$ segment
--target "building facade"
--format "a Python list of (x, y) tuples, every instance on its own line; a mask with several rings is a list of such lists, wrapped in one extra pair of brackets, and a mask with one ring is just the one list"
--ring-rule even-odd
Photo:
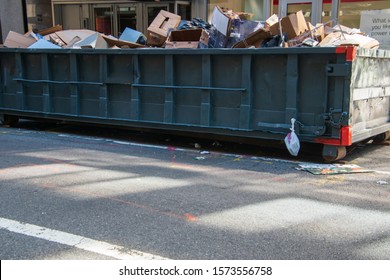
[(357, 0), (244, 0), (240, 1), (234, 0), (142, 0), (137, 1), (121, 0), (0, 0), (0, 35), (4, 38), (9, 30), (20, 32), (35, 29), (42, 29), (58, 24), (62, 25), (64, 29), (76, 29), (85, 28), (116, 36), (120, 34), (126, 26), (144, 32), (156, 15), (162, 9), (178, 14), (184, 19), (188, 20), (197, 17), (210, 21), (210, 16), (215, 5), (235, 11), (250, 13), (253, 20), (265, 20), (274, 13), (281, 17), (302, 9), (306, 18), (314, 24), (319, 22), (332, 24), (339, 23), (354, 28), (360, 28), (363, 14), (369, 11), (373, 12), (390, 10), (390, 0), (371, 0), (367, 1)]

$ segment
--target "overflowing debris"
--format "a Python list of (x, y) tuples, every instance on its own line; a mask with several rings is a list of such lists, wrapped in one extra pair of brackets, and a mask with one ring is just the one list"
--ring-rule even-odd
[(306, 20), (301, 10), (279, 19), (277, 15), (273, 15), (265, 21), (254, 21), (250, 19), (254, 16), (248, 13), (228, 11), (217, 6), (213, 9), (211, 24), (197, 17), (190, 21), (181, 20), (180, 16), (166, 11), (162, 9), (147, 29), (146, 35), (136, 30), (126, 27), (119, 38), (110, 35), (84, 29), (78, 30), (64, 30), (58, 25), (44, 30), (29, 32), (25, 35), (10, 31), (4, 43), (4, 47), (11, 48), (64, 48), (83, 49), (87, 48), (98, 49), (141, 48), (261, 48), (314, 47), (331, 47), (347, 45), (352, 45), (367, 48), (374, 49), (379, 47), (379, 41), (367, 36), (358, 29), (353, 29), (337, 24), (333, 25), (332, 22), (312, 24)]

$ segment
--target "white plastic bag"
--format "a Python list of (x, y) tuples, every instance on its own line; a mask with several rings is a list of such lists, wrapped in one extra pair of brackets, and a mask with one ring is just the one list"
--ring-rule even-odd
[(288, 133), (284, 140), (285, 143), (287, 148), (291, 155), (296, 156), (298, 155), (300, 148), (300, 142), (296, 134), (294, 129), (295, 121), (296, 121), (295, 118), (293, 118), (291, 119), (292, 127), (290, 128), (291, 132), (289, 133)]

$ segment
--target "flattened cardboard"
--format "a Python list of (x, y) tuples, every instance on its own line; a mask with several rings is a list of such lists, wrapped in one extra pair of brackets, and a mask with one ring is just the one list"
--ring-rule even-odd
[(303, 42), (307, 39), (309, 38), (312, 39), (312, 35), (311, 31), (307, 31), (294, 38), (287, 41), (287, 43), (288, 47), (292, 47), (299, 46), (303, 45)]
[(88, 48), (101, 49), (105, 49), (109, 48), (109, 46), (105, 39), (104, 39), (100, 33), (95, 32), (95, 34), (93, 34), (82, 40), (74, 44), (74, 48)]
[(336, 46), (338, 41), (340, 41), (342, 35), (341, 32), (333, 32), (335, 33), (331, 33), (324, 38), (319, 44), (318, 46), (321, 47), (331, 47)]
[(61, 47), (52, 43), (47, 41), (48, 40), (43, 39), (39, 39), (38, 41), (28, 47), (30, 49), (61, 49)]
[(173, 30), (177, 28), (181, 20), (181, 16), (168, 12), (162, 9), (150, 25), (147, 30), (148, 31), (147, 38), (147, 44), (151, 46), (162, 46), (166, 40), (168, 35), (169, 30)]
[(102, 38), (106, 41), (111, 48), (115, 46), (119, 48), (125, 48), (123, 47), (130, 48), (143, 48), (146, 46), (144, 45), (132, 42), (121, 40), (114, 37), (101, 34)]
[(76, 36), (83, 40), (92, 35), (96, 33), (96, 31), (94, 31), (86, 29), (71, 29), (67, 30), (64, 30), (53, 33), (59, 38), (67, 45), (72, 41), (73, 41)]
[(378, 48), (380, 44), (376, 39), (366, 36), (359, 34), (343, 34), (340, 32), (334, 32), (325, 37), (323, 41), (318, 45), (321, 47), (331, 47), (343, 45), (351, 45), (358, 46), (363, 48), (374, 49)]
[(44, 29), (38, 31), (38, 34), (42, 35), (40, 36), (44, 36), (60, 31), (62, 31), (62, 25), (57, 25), (52, 27)]
[[(59, 36), (58, 37), (56, 33), (54, 33), (44, 36), (44, 40), (45, 38), (46, 40), (51, 42), (59, 46), (64, 47), (68, 46)], [(82, 39), (78, 40), (79, 41)]]
[(272, 37), (271, 33), (269, 30), (262, 28), (254, 32), (245, 39), (237, 43), (232, 47), (235, 48), (247, 48), (253, 46), (257, 48), (261, 47), (261, 45), (264, 40)]
[(211, 24), (223, 35), (227, 37), (230, 35), (229, 32), (230, 31), (231, 19), (229, 16), (225, 15), (220, 7), (216, 6), (215, 6), (213, 11)]
[(191, 30), (186, 30), (172, 31), (169, 36), (166, 42), (165, 48), (197, 48), (204, 47), (208, 46), (208, 42), (209, 36), (205, 30), (201, 29), (189, 29)]
[(35, 43), (37, 41), (33, 38), (28, 36), (25, 36), (16, 32), (10, 30), (4, 42), (4, 46), (8, 48), (27, 48), (31, 45)]

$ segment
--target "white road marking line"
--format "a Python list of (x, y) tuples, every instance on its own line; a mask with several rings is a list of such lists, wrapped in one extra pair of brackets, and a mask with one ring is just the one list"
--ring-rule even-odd
[(4, 229), (11, 232), (17, 233), (66, 245), (91, 252), (122, 260), (161, 260), (166, 258), (160, 256), (142, 252), (140, 251), (128, 249), (124, 247), (104, 242), (65, 232), (21, 222), (0, 217), (0, 229)]
[(374, 170), (372, 171), (379, 174), (390, 175), (390, 172), (384, 171), (380, 171)]

